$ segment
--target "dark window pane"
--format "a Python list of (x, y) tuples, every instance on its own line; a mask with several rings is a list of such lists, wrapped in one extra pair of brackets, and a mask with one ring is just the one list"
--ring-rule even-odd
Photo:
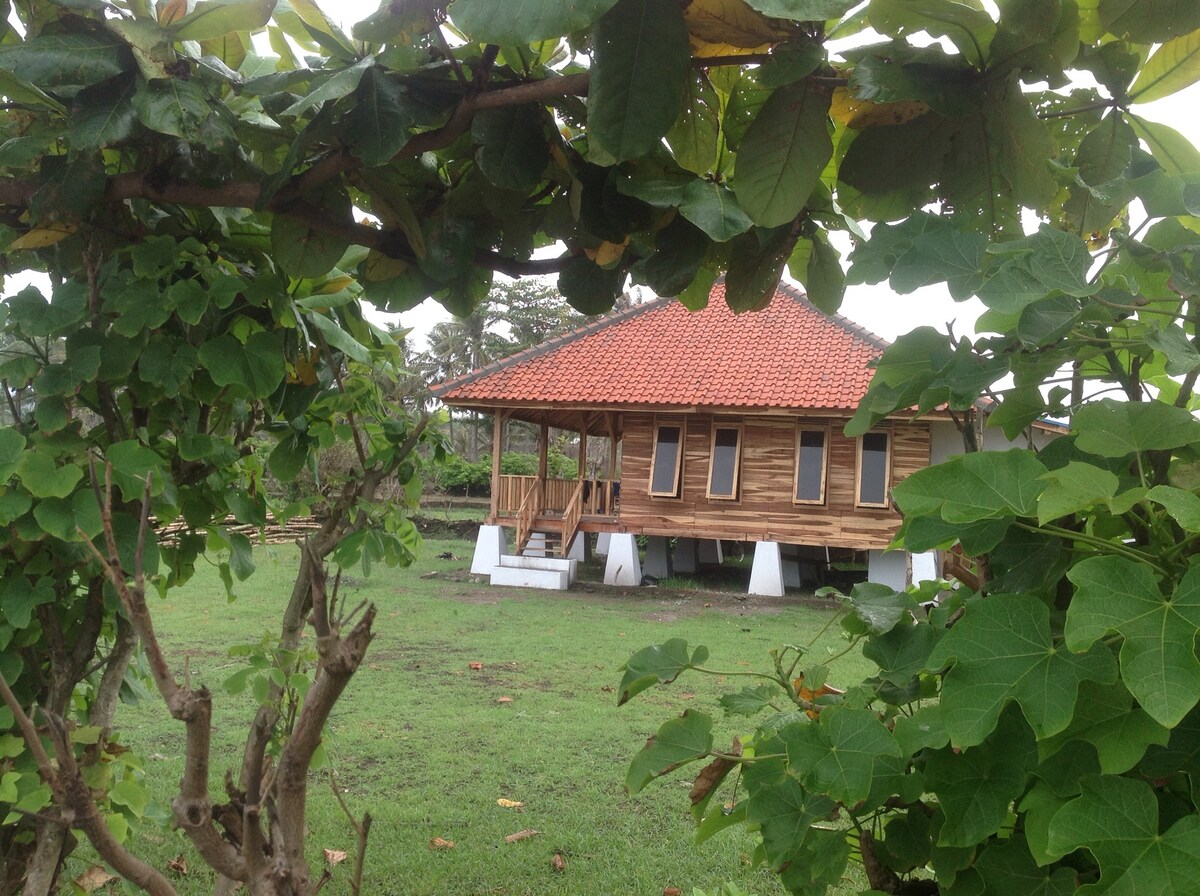
[(825, 467), (825, 435), (824, 431), (804, 430), (800, 432), (797, 477), (796, 501), (820, 501), (822, 497)]
[(713, 442), (713, 451), (709, 491), (711, 495), (725, 496), (734, 497), (734, 486), (738, 455), (739, 429), (717, 429)]
[(681, 429), (677, 426), (660, 426), (657, 431), (657, 441), (651, 487), (651, 493), (673, 494), (677, 493), (676, 482), (676, 474), (679, 457)]
[(884, 433), (868, 433), (862, 437), (859, 497), (861, 503), (882, 505), (887, 502), (886, 488), (888, 460), (888, 436)]

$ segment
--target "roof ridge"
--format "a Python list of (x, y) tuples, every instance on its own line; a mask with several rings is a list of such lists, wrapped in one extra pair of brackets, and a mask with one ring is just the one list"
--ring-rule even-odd
[(550, 353), (581, 339), (674, 301), (676, 297), (658, 297), (615, 313), (610, 313), (579, 327), (476, 369), (431, 387), (432, 396), (439, 398), (450, 390), (471, 384), (480, 379), (507, 368)]

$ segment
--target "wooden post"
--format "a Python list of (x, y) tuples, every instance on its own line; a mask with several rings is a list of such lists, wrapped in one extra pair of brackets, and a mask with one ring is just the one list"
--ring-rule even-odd
[(579, 452), (578, 457), (577, 478), (582, 481), (585, 477), (586, 473), (588, 429), (586, 414), (581, 414), (579, 434)]
[(549, 427), (547, 423), (542, 423), (540, 428), (539, 447), (538, 479), (544, 482), (547, 476), (548, 436)]
[(500, 469), (504, 427), (505, 411), (498, 408), (494, 416), (493, 448), (491, 482), (490, 524), (495, 524), (498, 517), (500, 490)]
[(615, 481), (616, 477), (617, 451), (618, 440), (614, 415), (610, 413), (607, 416), (607, 420), (610, 439), (610, 451), (608, 477), (609, 481)]

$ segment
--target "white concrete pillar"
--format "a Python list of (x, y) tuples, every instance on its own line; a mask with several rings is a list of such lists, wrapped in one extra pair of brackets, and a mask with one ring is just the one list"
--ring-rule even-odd
[(612, 533), (606, 532), (598, 532), (596, 542), (595, 553), (599, 555), (603, 556), (608, 555), (611, 536)]
[(636, 537), (633, 533), (613, 533), (610, 538), (604, 578), (604, 583), (608, 585), (631, 586), (639, 585), (642, 577)]
[(647, 545), (643, 574), (653, 576), (657, 578), (665, 578), (671, 575), (671, 564), (669, 538), (662, 536), (648, 536)]
[(714, 564), (719, 565), (723, 563), (723, 552), (720, 540), (704, 539), (699, 541), (698, 548), (698, 561), (703, 564)]
[(935, 580), (939, 578), (937, 555), (936, 550), (912, 554), (912, 574), (913, 584), (918, 584), (922, 582)]
[(530, 557), (546, 557), (546, 534), (541, 532), (536, 532), (531, 534), (526, 548), (522, 553), (523, 556)]
[(784, 596), (783, 569), (780, 546), (777, 542), (760, 541), (756, 543), (748, 593), (766, 596)]
[(897, 591), (903, 591), (906, 587), (906, 557), (903, 551), (895, 551), (869, 550), (868, 555), (868, 582), (883, 584)]
[(568, 550), (565, 555), (567, 559), (583, 562), (587, 561), (589, 552), (588, 537), (587, 533), (581, 531), (577, 532)]
[(698, 563), (697, 550), (697, 539), (688, 537), (681, 537), (676, 539), (675, 549), (672, 558), (672, 567), (675, 572), (681, 574), (690, 574), (696, 572)]
[(470, 572), (474, 575), (491, 575), (493, 569), (500, 565), (500, 557), (507, 552), (507, 543), (503, 527), (495, 525), (482, 525), (479, 530)]

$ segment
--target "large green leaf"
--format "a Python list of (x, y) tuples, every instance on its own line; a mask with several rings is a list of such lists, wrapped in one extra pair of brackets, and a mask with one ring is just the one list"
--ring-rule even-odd
[(379, 67), (371, 67), (363, 75), (358, 87), (354, 106), (346, 117), (345, 138), (353, 153), (369, 167), (382, 165), (391, 159), (410, 139), (410, 130), (417, 121), (417, 114), (401, 82), (391, 77)]
[(812, 238), (812, 249), (808, 260), (806, 274), (804, 280), (806, 298), (816, 307), (827, 314), (834, 314), (840, 308), (845, 292), (846, 281), (839, 252), (829, 244), (821, 231), (816, 231)]
[(479, 146), (475, 158), (486, 178), (498, 187), (515, 190), (528, 190), (540, 183), (550, 158), (547, 136), (545, 132), (546, 116), (540, 108), (529, 105), (508, 108), (485, 110), (477, 114), (472, 125), (472, 135)]
[(1037, 511), (1037, 500), (1044, 487), (1042, 478), (1047, 469), (1029, 452), (1018, 448), (1003, 452), (978, 452), (954, 457), (944, 463), (917, 471), (895, 487), (893, 495), (897, 505), (905, 515), (939, 515), (948, 522), (967, 523), (1010, 516), (1034, 516)]
[(0, 589), (0, 612), (9, 625), (16, 629), (28, 628), (32, 620), (32, 612), (38, 606), (53, 602), (55, 598), (52, 580), (47, 577), (40, 578), (35, 582), (31, 582), (25, 575), (10, 575)]
[(49, 454), (37, 450), (36, 446), (32, 446), (23, 452), (17, 461), (15, 473), (23, 487), (36, 498), (64, 498), (70, 495), (83, 476), (83, 471), (77, 464), (69, 463), (58, 466)]
[(1044, 759), (1069, 746), (1072, 741), (1083, 741), (1095, 748), (1103, 774), (1121, 774), (1136, 766), (1151, 745), (1167, 745), (1170, 732), (1133, 703), (1133, 697), (1122, 682), (1106, 686), (1086, 681), (1081, 687), (1075, 715), (1067, 729), (1039, 743), (1039, 752)]
[(683, 168), (699, 175), (707, 174), (716, 164), (719, 146), (721, 114), (721, 101), (705, 72), (693, 72), (690, 78), (679, 117), (668, 132), (666, 138), (677, 163)]
[(1200, 7), (1192, 0), (1095, 0), (1088, 3), (1097, 8), (1101, 25), (1115, 36), (1139, 43), (1161, 43), (1200, 28)]
[(1190, 140), (1174, 128), (1133, 115), (1128, 115), (1128, 121), (1140, 138), (1145, 141), (1152, 155), (1168, 174), (1179, 175), (1200, 172), (1200, 153)]
[(869, 18), (872, 26), (882, 33), (893, 36), (903, 36), (924, 31), (936, 37), (947, 37), (973, 66), (981, 66), (987, 60), (991, 43), (996, 33), (996, 24), (978, 0), (873, 0), (869, 8)]
[(1185, 575), (1169, 599), (1163, 595), (1149, 567), (1121, 557), (1107, 556), (1084, 559), (1068, 572), (1068, 577), (1076, 586), (1075, 595), (1067, 614), (1065, 637), (1071, 650), (1084, 650), (1112, 632), (1124, 638), (1120, 653), (1122, 679), (1144, 710), (1159, 723), (1172, 728), (1200, 700), (1200, 664), (1195, 651), (1195, 642), (1200, 623), (1200, 567), (1194, 567)]
[(938, 843), (943, 846), (969, 847), (985, 839), (999, 829), (1009, 818), (1013, 801), (1026, 789), (1028, 772), (1035, 763), (1034, 739), (1017, 714), (1006, 713), (995, 736), (983, 743), (958, 752), (948, 748), (931, 753), (925, 763), (925, 786), (937, 795), (939, 804), (946, 817), (938, 835)]
[(313, 79), (317, 86), (311, 91), (283, 110), (280, 114), (286, 116), (298, 116), (312, 108), (347, 96), (357, 89), (365, 73), (376, 64), (373, 56), (367, 56), (348, 67), (328, 73), (315, 74)]
[(795, 723), (779, 731), (778, 735), (785, 745), (788, 757), (788, 773), (798, 779), (809, 792), (822, 794), (847, 805), (853, 805), (865, 799), (870, 793), (875, 766), (880, 757), (899, 757), (902, 753), (892, 734), (871, 710), (838, 707), (827, 707), (819, 714), (817, 723)]
[(836, 804), (826, 796), (810, 793), (795, 778), (782, 773), (782, 763), (760, 761), (746, 767), (742, 776), (751, 799), (746, 819), (760, 828), (766, 860), (773, 869), (778, 870), (796, 858), (806, 841), (814, 833), (813, 823), (827, 819), (834, 812)]
[(753, 226), (753, 222), (739, 204), (733, 192), (725, 185), (704, 179), (694, 179), (684, 187), (679, 209), (681, 215), (704, 232), (715, 242), (725, 242), (747, 231)]
[(102, 148), (126, 139), (132, 132), (137, 117), (131, 101), (137, 86), (135, 77), (130, 73), (109, 81), (86, 88), (76, 95), (71, 116), (68, 121), (71, 144), (77, 150)]
[(747, 5), (766, 16), (801, 21), (823, 21), (840, 18), (857, 4), (858, 0), (746, 0)]
[(204, 343), (199, 350), (199, 360), (215, 383), (220, 386), (235, 386), (245, 390), (253, 397), (265, 397), (271, 394), (283, 380), (286, 370), (283, 348), (283, 337), (280, 333), (260, 332), (250, 336), (244, 344), (231, 335), (226, 334)]
[(765, 227), (777, 226), (793, 220), (804, 207), (833, 151), (829, 130), (829, 96), (805, 82), (777, 89), (762, 107), (741, 141), (733, 184), (739, 203), (755, 223)]
[(731, 254), (726, 281), (726, 301), (729, 307), (736, 312), (760, 310), (771, 302), (797, 237), (785, 226), (764, 234), (757, 230), (741, 235), (731, 242)]
[(1106, 399), (1088, 404), (1077, 412), (1073, 419), (1073, 428), (1078, 434), (1076, 442), (1080, 450), (1102, 457), (1120, 458), (1136, 452), (1173, 449), (1200, 441), (1200, 424), (1188, 410), (1157, 402), (1128, 402)]
[(944, 678), (941, 700), (943, 718), (954, 745), (959, 747), (980, 744), (995, 727), (1004, 705), (1016, 701), (1039, 738), (1063, 731), (1071, 721), (1080, 684), (1089, 680), (1107, 683), (1115, 680), (1116, 666), (1111, 654), (1103, 644), (1093, 648), (1091, 641), (1078, 643), (1068, 640), (1069, 649), (1052, 637), (1049, 609), (1044, 602), (1028, 595), (996, 594), (970, 605), (963, 617), (935, 647), (926, 665), (931, 672), (950, 667)]
[(690, 652), (686, 640), (676, 638), (641, 650), (634, 654), (622, 668), (624, 672), (619, 688), (618, 705), (622, 705), (634, 696), (657, 683), (666, 684), (672, 682), (685, 670), (700, 665), (708, 658), (708, 650), (698, 645), (694, 652)]
[(1131, 100), (1136, 103), (1146, 103), (1174, 94), (1200, 80), (1200, 31), (1195, 31), (1165, 43), (1157, 49), (1142, 68), (1130, 91)]
[(619, 0), (597, 23), (592, 34), (593, 60), (588, 97), (588, 124), (591, 138), (616, 161), (634, 158), (655, 149), (677, 119), (686, 90), (691, 58), (685, 21), (678, 4), (670, 0)]
[(1158, 485), (1150, 489), (1146, 494), (1146, 498), (1161, 505), (1186, 532), (1200, 532), (1200, 497), (1195, 492), (1164, 485)]
[(1037, 511), (1038, 521), (1042, 524), (1096, 505), (1102, 505), (1114, 497), (1118, 490), (1120, 483), (1116, 475), (1094, 465), (1077, 461), (1073, 461), (1043, 475), (1047, 485), (1038, 498)]
[(19, 79), (51, 93), (72, 95), (84, 87), (106, 81), (132, 68), (132, 60), (126, 45), (117, 35), (96, 31), (40, 34), (21, 43), (0, 47), (0, 69), (10, 72)]
[(212, 103), (201, 86), (193, 81), (176, 78), (149, 80), (139, 88), (132, 98), (132, 104), (141, 123), (150, 130), (196, 142), (203, 142), (201, 137), (203, 125), (213, 112)]
[[(277, 214), (272, 217), (271, 240), (272, 250), (278, 262), (289, 275), (296, 278), (316, 278), (328, 273), (344, 255), (350, 243), (349, 237), (339, 233), (333, 233), (310, 226), (306, 221), (283, 214)], [(349, 217), (349, 208), (330, 209), (331, 217), (344, 219)]]
[(171, 23), (169, 27), (177, 40), (205, 41), (219, 38), (234, 32), (259, 30), (269, 22), (277, 0), (199, 0), (190, 13)]
[(515, 4), (510, 0), (455, 0), (449, 11), (455, 24), (473, 39), (483, 42), (521, 45), (564, 35), (586, 28), (595, 22), (615, 4), (616, 0), (529, 0)]
[(713, 746), (712, 719), (705, 714), (687, 710), (680, 718), (667, 721), (633, 759), (625, 779), (625, 786), (631, 794), (639, 792), (654, 778), (664, 775), (685, 764), (708, 755)]
[(1086, 888), (1089, 893), (1138, 894), (1145, 893), (1180, 894), (1200, 892), (1200, 817), (1193, 814), (1183, 817), (1164, 831), (1160, 829), (1160, 809), (1154, 790), (1144, 781), (1106, 776), (1084, 780), (1080, 797), (1066, 804), (1054, 817), (1049, 828), (1049, 844), (1053, 852), (1063, 856), (1079, 848), (1090, 850), (1100, 867), (1100, 881)]

